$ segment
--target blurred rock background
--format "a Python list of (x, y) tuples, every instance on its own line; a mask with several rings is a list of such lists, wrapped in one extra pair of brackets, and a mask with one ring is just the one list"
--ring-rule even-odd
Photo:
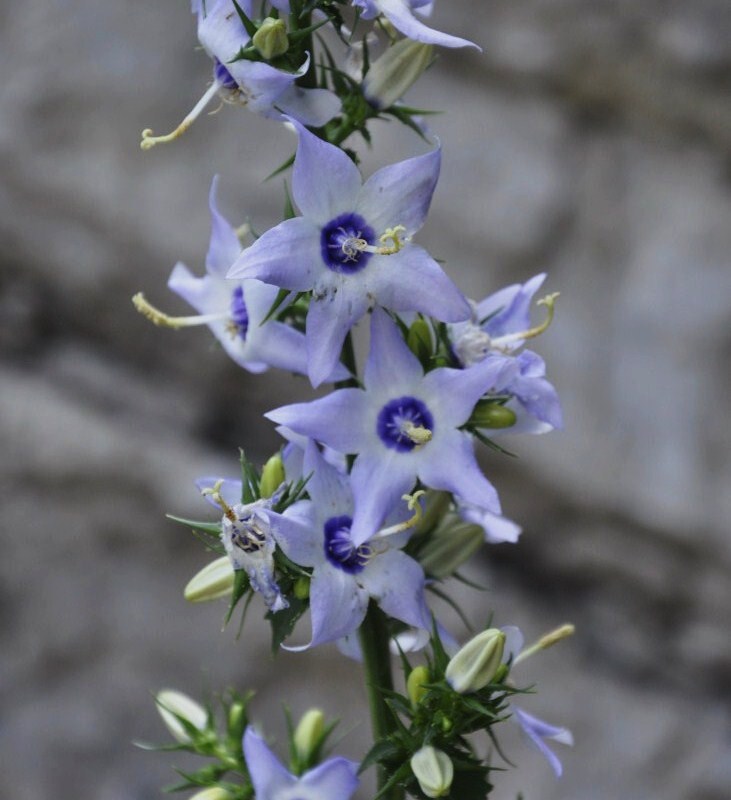
[[(421, 242), (443, 259), (464, 290), (476, 297), (547, 270), (547, 290), (562, 291), (557, 322), (538, 345), (564, 401), (566, 432), (515, 443), (520, 460), (485, 458), (507, 512), (526, 528), (520, 545), (491, 547), (472, 573), (489, 591), (464, 597), (476, 625), (493, 609), (499, 622), (519, 624), (530, 639), (567, 619), (578, 625), (576, 638), (520, 668), (541, 690), (526, 708), (574, 730), (576, 747), (562, 753), (567, 774), (557, 783), (539, 755), (509, 735), (505, 748), (521, 769), (498, 776), (496, 798), (556, 800), (726, 800), (731, 794), (731, 539), (731, 429), (728, 424), (731, 290), (731, 7), (727, 0), (449, 0), (441, 0), (433, 24), (480, 41), (485, 53), (446, 52), (408, 100), (448, 112), (431, 123), (445, 145), (443, 176)], [(221, 173), (222, 204), (229, 216), (267, 228), (282, 209), (281, 182), (260, 183), (294, 148), (291, 133), (235, 108), (201, 119), (179, 143), (141, 153), (139, 130), (173, 128), (204, 90), (210, 75), (184, 2), (42, 0), (0, 6), (0, 439), (3, 551), (0, 563), (0, 761), (3, 790), (16, 799), (132, 800), (155, 797), (172, 776), (167, 758), (136, 751), (130, 740), (166, 738), (148, 693), (167, 684), (197, 696), (228, 684), (259, 689), (251, 710), (272, 732), (282, 731), (280, 704), (287, 699), (296, 715), (313, 702), (344, 718), (342, 751), (357, 758), (368, 731), (357, 668), (327, 650), (270, 661), (266, 629), (253, 613), (242, 637), (219, 631), (223, 607), (186, 607), (181, 586), (207, 559), (199, 544), (162, 514), (206, 515), (191, 480), (212, 470), (234, 474), (239, 444), (261, 460), (279, 443), (259, 414), (291, 397), (308, 397), (305, 381), (274, 375), (252, 378), (227, 361), (203, 331), (159, 331), (136, 315), (128, 299), (137, 289), (171, 312), (184, 309), (164, 288), (167, 275), (178, 258), (200, 270), (208, 239), (207, 191), (212, 174)], [(395, 123), (380, 127), (366, 169), (424, 149)]]

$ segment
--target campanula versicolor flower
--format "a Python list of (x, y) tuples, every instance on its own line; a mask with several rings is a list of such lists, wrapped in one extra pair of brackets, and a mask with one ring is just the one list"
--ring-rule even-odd
[(313, 291), (306, 323), (309, 377), (315, 387), (327, 379), (337, 362), (347, 332), (376, 303), (394, 311), (419, 311), (444, 321), (466, 320), (471, 313), (467, 301), (431, 256), (409, 240), (424, 222), (437, 181), (440, 163), (440, 149), (381, 169), (363, 184), (358, 168), (344, 152), (318, 138), (296, 122), (299, 139), (292, 180), (293, 197), (302, 215), (285, 221), (266, 232), (241, 254), (228, 274), (231, 279), (254, 278), (294, 291)]
[(310, 500), (300, 501), (281, 514), (270, 513), (272, 534), (287, 557), (295, 563), (313, 569), (310, 587), (310, 606), (312, 622), (311, 642), (300, 649), (335, 640), (353, 633), (363, 621), (371, 598), (390, 616), (416, 628), (431, 629), (431, 618), (424, 599), (424, 572), (417, 562), (399, 550), (409, 537), (398, 531), (359, 545), (353, 543), (350, 532), (353, 515), (353, 501), (348, 476), (326, 461), (311, 440), (305, 450), (304, 473), (310, 476), (307, 485)]
[(352, 0), (353, 6), (361, 10), (361, 18), (366, 19), (372, 19), (382, 13), (398, 31), (408, 38), (418, 41), (452, 48), (456, 48), (468, 46), (480, 49), (476, 44), (465, 39), (437, 31), (429, 27), (414, 16), (414, 11), (427, 16), (431, 11), (434, 0)]
[(358, 764), (342, 757), (332, 757), (298, 777), (287, 770), (256, 731), (250, 725), (244, 734), (243, 745), (244, 755), (257, 800), (349, 800), (360, 784), (357, 776)]
[(549, 312), (546, 323), (531, 327), (530, 311), (534, 296), (546, 278), (546, 274), (538, 274), (524, 284), (515, 284), (494, 293), (475, 305), (469, 320), (450, 325), (448, 329), (454, 356), (463, 367), (468, 368), (490, 356), (514, 362), (516, 369), (511, 373), (506, 372), (504, 382), (493, 388), (496, 393), (513, 396), (505, 406), (517, 414), (515, 423), (502, 431), (496, 431), (491, 435), (526, 433), (542, 433), (563, 427), (561, 407), (555, 388), (545, 378), (545, 363), (541, 357), (529, 350), (519, 351), (528, 339), (540, 334), (548, 327), (553, 315), (553, 295), (542, 300)]
[(496, 491), (480, 470), (474, 455), (472, 438), (460, 428), (469, 418), (477, 401), (488, 388), (501, 379), (503, 370), (513, 368), (500, 360), (487, 359), (469, 370), (439, 368), (425, 374), (421, 364), (405, 344), (396, 325), (383, 309), (375, 309), (372, 316), (371, 347), (364, 374), (365, 389), (341, 389), (315, 401), (285, 406), (268, 413), (266, 417), (345, 453), (358, 454), (350, 475), (355, 507), (350, 533), (353, 544), (359, 546), (374, 534), (405, 493), (410, 491), (418, 478), (427, 487), (451, 492), (460, 499), (499, 514), (500, 506)]

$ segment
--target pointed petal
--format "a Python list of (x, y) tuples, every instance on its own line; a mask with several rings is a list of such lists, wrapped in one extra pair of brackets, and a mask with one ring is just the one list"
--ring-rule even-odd
[(412, 235), (421, 228), (428, 212), (439, 174), (441, 161), (441, 149), (437, 148), (429, 153), (382, 168), (373, 174), (365, 183), (360, 191), (355, 211), (361, 214), (371, 227), (380, 234), (388, 228), (401, 224), (406, 228), (406, 236)]
[(366, 436), (364, 421), (367, 405), (366, 394), (360, 389), (340, 389), (316, 400), (306, 403), (299, 403), (281, 407), (265, 414), (267, 418), (294, 431), (324, 443), (343, 453), (355, 453), (359, 451)]
[(418, 360), (405, 343), (397, 326), (383, 309), (375, 307), (371, 320), (371, 337), (370, 350), (364, 372), (364, 383), (369, 391), (377, 392), (388, 389), (398, 393), (397, 385), (408, 389), (423, 378), (423, 368)]
[(486, 332), (494, 337), (526, 330), (530, 328), (530, 315), (532, 299), (545, 280), (547, 274), (541, 273), (532, 278), (524, 284), (514, 284), (504, 288), (486, 298), (478, 304), (476, 309), (478, 321), (490, 317), (483, 327)]
[(366, 312), (367, 302), (365, 298), (355, 294), (342, 284), (338, 290), (325, 293), (321, 296), (313, 295), (307, 316), (306, 329), (308, 360), (308, 373), (313, 387), (317, 387), (329, 377), (339, 362), (345, 337), (350, 329)]
[(501, 510), (497, 493), (495, 489), (482, 473), (474, 455), (472, 439), (467, 433), (456, 430), (443, 433), (440, 439), (440, 458), (421, 459), (419, 466), (419, 477), (427, 487), (449, 491), (469, 503), (473, 503), (494, 513), (499, 514)]
[(304, 89), (292, 84), (276, 101), (276, 105), (287, 116), (297, 120), (304, 125), (312, 127), (321, 127), (338, 114), (341, 108), (341, 102), (335, 94), (328, 90), (315, 88), (311, 89)]
[(315, 568), (310, 586), (310, 605), (312, 624), (312, 639), (309, 646), (314, 646), (343, 637), (357, 630), (365, 616), (369, 600), (367, 592), (357, 584), (353, 576), (327, 562)]
[(314, 567), (324, 561), (323, 534), (315, 525), (315, 510), (311, 501), (304, 500), (289, 507), (283, 515), (271, 511), (268, 515), (271, 525), (271, 532), (275, 540), (289, 559), (300, 566), (307, 567)]
[(304, 474), (310, 476), (307, 486), (307, 490), (313, 502), (316, 512), (316, 520), (323, 521), (333, 516), (346, 515), (352, 515), (353, 501), (348, 476), (326, 461), (314, 441), (309, 440), (306, 446), (303, 468)]
[(493, 513), (483, 508), (470, 504), (463, 503), (459, 505), (459, 513), (462, 519), (482, 527), (485, 533), (485, 541), (490, 544), (501, 543), (516, 543), (522, 531), (518, 525), (507, 518)]
[(216, 196), (219, 179), (217, 174), (213, 179), (209, 195), (209, 205), (212, 226), (208, 252), (206, 258), (206, 269), (208, 273), (222, 279), (225, 278), (227, 272), (241, 251), (242, 247), (234, 228), (218, 210), (216, 202)]
[(330, 759), (304, 774), (300, 780), (302, 786), (314, 790), (313, 796), (320, 800), (348, 800), (359, 786), (359, 780), (357, 776), (358, 764), (341, 757), (336, 757)]
[(422, 568), (415, 560), (398, 550), (389, 550), (375, 558), (366, 568), (362, 577), (362, 584), (386, 614), (402, 621), (411, 626), (429, 630), (431, 626), (431, 618), (426, 605), (424, 594), (425, 575)]
[(430, 408), (438, 414), (440, 422), (450, 428), (456, 428), (467, 422), (478, 400), (488, 391), (501, 381), (506, 370), (516, 372), (517, 368), (514, 364), (501, 358), (493, 359), (489, 358), (466, 369), (439, 368), (428, 373), (424, 378), (423, 384), (430, 397)]
[(323, 141), (293, 119), (299, 138), (292, 179), (292, 190), (294, 199), (302, 214), (318, 224), (323, 224), (334, 218), (340, 213), (353, 210), (361, 183), (361, 175), (353, 162), (341, 149)]
[(244, 756), (257, 797), (272, 797), (278, 792), (294, 785), (297, 781), (283, 766), (266, 744), (262, 737), (249, 725), (244, 735), (243, 744)]
[(512, 705), (513, 712), (523, 731), (547, 760), (558, 778), (562, 773), (562, 765), (559, 759), (548, 746), (544, 739), (548, 738), (570, 746), (573, 745), (573, 736), (568, 729), (555, 727)]
[(375, 454), (362, 453), (356, 460), (351, 475), (351, 481), (355, 502), (355, 509), (351, 531), (351, 537), (355, 546), (359, 545), (367, 540), (377, 532), (386, 517), (401, 499), (401, 497), (413, 487), (416, 477), (411, 459), (405, 454), (383, 448)]
[[(219, 492), (224, 501), (230, 506), (242, 503), (242, 481), (239, 479), (223, 479), (218, 476), (203, 476), (195, 480), (195, 485), (201, 493), (205, 489), (212, 488), (218, 481), (222, 481)], [(220, 511), (220, 506), (207, 494), (203, 496), (206, 501)]]
[(440, 32), (430, 28), (414, 17), (406, 0), (377, 0), (377, 4), (380, 10), (394, 26), (398, 30), (407, 37), (414, 40), (446, 47), (456, 48), (463, 47), (474, 47), (481, 50), (479, 46), (465, 39)]
[(372, 292), (380, 305), (394, 311), (420, 311), (441, 321), (456, 322), (468, 319), (471, 314), (471, 308), (463, 295), (432, 257), (423, 248), (408, 243), (400, 252), (386, 256), (375, 256), (372, 260), (370, 282), (373, 287)]
[(320, 252), (319, 230), (309, 221), (299, 216), (282, 222), (265, 233), (239, 255), (226, 276), (229, 279), (256, 278), (266, 283), (297, 291), (305, 291), (312, 288), (320, 271), (324, 268)]
[(506, 637), (504, 645), (504, 651), (503, 660), (506, 664), (508, 660), (514, 661), (523, 648), (524, 644), (524, 638), (522, 633), (517, 626), (502, 626), (501, 629)]

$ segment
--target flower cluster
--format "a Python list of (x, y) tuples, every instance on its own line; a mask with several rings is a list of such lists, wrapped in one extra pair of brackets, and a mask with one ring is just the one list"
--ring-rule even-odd
[[(429, 64), (433, 46), (466, 47), (474, 43), (429, 27), (423, 19), (432, 9), (432, 0), (193, 0), (200, 44), (213, 61), (213, 82), (195, 109), (173, 133), (159, 138), (144, 130), (142, 149), (179, 137), (214, 96), (287, 125), (298, 137), (284, 219), (254, 238), (248, 225), (235, 226), (218, 210), (216, 177), (208, 196), (212, 231), (201, 277), (179, 262), (167, 283), (197, 314), (175, 318), (137, 294), (133, 300), (138, 310), (156, 324), (173, 329), (206, 325), (228, 356), (252, 374), (275, 368), (307, 376), (313, 388), (333, 384), (319, 398), (274, 408), (264, 416), (278, 425), (284, 445), (260, 470), (242, 452), (240, 477), (208, 476), (198, 480), (198, 489), (217, 512), (217, 521), (178, 520), (195, 529), (218, 557), (191, 579), (184, 596), (194, 602), (227, 598), (229, 619), (237, 606), (259, 596), (272, 629), (274, 650), (302, 651), (331, 641), (365, 666), (374, 715), (374, 745), (359, 768), (378, 765), (380, 796), (480, 798), (489, 794), (491, 765), (474, 753), (464, 737), (513, 716), (558, 774), (560, 765), (545, 738), (568, 743), (571, 735), (536, 719), (513, 703), (512, 667), (543, 644), (523, 652), (518, 629), (487, 629), (461, 648), (430, 610), (429, 599), (483, 543), (516, 542), (521, 529), (503, 514), (497, 490), (478, 462), (478, 446), (504, 451), (495, 440), (507, 434), (544, 433), (562, 426), (561, 407), (541, 357), (525, 346), (551, 325), (557, 293), (536, 301), (547, 309), (545, 319), (535, 324), (530, 311), (545, 274), (501, 290), (478, 302), (467, 299), (432, 255), (415, 241), (428, 215), (441, 167), (441, 149), (401, 97)], [(197, 798), (349, 798), (357, 788), (357, 765), (342, 758), (321, 759), (325, 739), (320, 712), (312, 712), (292, 734), (290, 767), (284, 767), (246, 717), (246, 701), (239, 696), (229, 704), (224, 733), (215, 728), (212, 712), (173, 692), (157, 696), (162, 715), (181, 747), (218, 760), (184, 784), (204, 788)], [(429, 146), (425, 153), (381, 168), (364, 180), (354, 151), (342, 145), (355, 132), (370, 141), (369, 122), (388, 115), (416, 130)], [(407, 694), (394, 692), (388, 641), (401, 653)], [(354, 329), (369, 333), (368, 355), (361, 373), (355, 360)], [(349, 68), (338, 68), (332, 50), (344, 46)], [(427, 662), (413, 668), (405, 654), (421, 650)], [(372, 59), (378, 31), (387, 38), (383, 54)], [(298, 622), (308, 611), (311, 631), (300, 636)], [(325, 25), (335, 34), (332, 41), (319, 38)], [(309, 749), (301, 743), (313, 729)]]

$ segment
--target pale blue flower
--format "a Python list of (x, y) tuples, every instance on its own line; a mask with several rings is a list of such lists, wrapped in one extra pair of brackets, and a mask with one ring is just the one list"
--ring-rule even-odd
[(364, 372), (365, 389), (341, 389), (315, 401), (282, 407), (267, 414), (270, 419), (346, 453), (358, 454), (351, 475), (355, 507), (350, 533), (354, 546), (362, 544), (376, 532), (403, 495), (410, 491), (418, 478), (427, 487), (451, 492), (461, 500), (500, 514), (500, 506), (496, 491), (480, 470), (474, 455), (472, 437), (460, 429), (468, 420), (477, 401), (491, 386), (500, 381), (504, 363), (489, 358), (469, 370), (436, 369), (426, 374), (418, 360), (405, 344), (396, 325), (382, 309), (375, 309), (372, 316), (371, 348)]
[[(316, 127), (323, 125), (340, 111), (340, 100), (331, 92), (324, 89), (304, 89), (295, 85), (295, 81), (309, 70), (309, 58), (293, 73), (278, 69), (266, 63), (243, 59), (234, 61), (242, 47), (248, 46), (249, 37), (231, 0), (208, 0), (204, 12), (199, 14), (198, 37), (205, 50), (214, 60), (214, 78), (222, 92), (225, 100), (243, 105), (260, 114), (281, 118), (282, 113), (299, 120), (304, 124)], [(249, 17), (255, 16), (253, 0), (238, 4)]]
[(552, 740), (572, 747), (574, 742), (571, 732), (568, 729), (554, 726), (534, 716), (511, 704), (511, 709), (523, 732), (547, 760), (557, 777), (561, 776), (563, 769), (559, 759), (547, 744), (545, 740)]
[(381, 169), (363, 184), (358, 168), (342, 150), (319, 139), (296, 122), (299, 139), (292, 180), (293, 197), (303, 216), (284, 221), (264, 234), (241, 254), (228, 274), (232, 278), (254, 278), (297, 292), (313, 291), (306, 324), (309, 376), (314, 386), (326, 379), (339, 359), (345, 336), (358, 319), (376, 304), (395, 311), (419, 311), (443, 321), (456, 321), (468, 318), (471, 310), (461, 293), (427, 252), (409, 241), (424, 223), (437, 181), (440, 163), (440, 149)]
[(358, 787), (359, 781), (357, 776), (358, 764), (342, 757), (331, 758), (300, 776), (295, 776), (287, 770), (267, 745), (263, 739), (252, 727), (248, 727), (243, 737), (243, 747), (244, 755), (257, 800), (349, 800)]
[(310, 587), (310, 607), (312, 623), (312, 636), (309, 644), (295, 649), (303, 649), (347, 636), (358, 629), (364, 618), (371, 598), (390, 616), (427, 632), (432, 625), (424, 596), (425, 575), (419, 564), (398, 549), (405, 544), (409, 534), (396, 533), (356, 545), (349, 534), (354, 511), (349, 476), (325, 461), (314, 442), (310, 442), (305, 450), (304, 473), (310, 476), (306, 487), (311, 500), (297, 502), (282, 514), (269, 513), (272, 534), (287, 557), (298, 565), (313, 569)]
[(480, 49), (476, 44), (465, 39), (440, 32), (428, 27), (413, 14), (414, 10), (422, 15), (428, 15), (431, 11), (433, 4), (433, 0), (352, 0), (353, 6), (360, 9), (362, 18), (367, 19), (372, 19), (382, 13), (398, 31), (407, 37), (414, 40), (446, 47), (455, 48), (468, 46)]
[(546, 278), (546, 274), (539, 274), (524, 284), (514, 284), (489, 296), (474, 306), (470, 320), (448, 326), (454, 356), (463, 367), (468, 368), (483, 361), (486, 357), (503, 358), (506, 364), (512, 362), (515, 366), (513, 372), (505, 371), (503, 383), (493, 388), (496, 393), (513, 395), (506, 406), (516, 413), (516, 423), (507, 429), (491, 431), (491, 436), (522, 433), (543, 433), (563, 427), (562, 411), (556, 390), (546, 379), (545, 361), (531, 350), (518, 351), (525, 345), (526, 337), (521, 337), (521, 333), (535, 334), (541, 328), (531, 330), (530, 312), (534, 296)]
[[(177, 263), (168, 281), (168, 287), (182, 297), (201, 314), (198, 318), (185, 318), (185, 325), (206, 324), (229, 356), (241, 366), (254, 373), (260, 373), (270, 366), (297, 373), (306, 373), (307, 363), (305, 335), (286, 324), (273, 320), (263, 322), (277, 297), (277, 288), (252, 279), (237, 282), (226, 279), (226, 273), (242, 249), (235, 230), (217, 209), (216, 200), (217, 176), (212, 183), (209, 199), (212, 229), (206, 261), (206, 274), (200, 278), (193, 275), (183, 263)], [(336, 381), (348, 376), (348, 371), (338, 363), (331, 378)]]
[(461, 518), (466, 521), (482, 527), (485, 533), (485, 541), (490, 544), (503, 543), (516, 543), (522, 530), (515, 522), (499, 514), (473, 504), (462, 502), (457, 502), (457, 509)]

